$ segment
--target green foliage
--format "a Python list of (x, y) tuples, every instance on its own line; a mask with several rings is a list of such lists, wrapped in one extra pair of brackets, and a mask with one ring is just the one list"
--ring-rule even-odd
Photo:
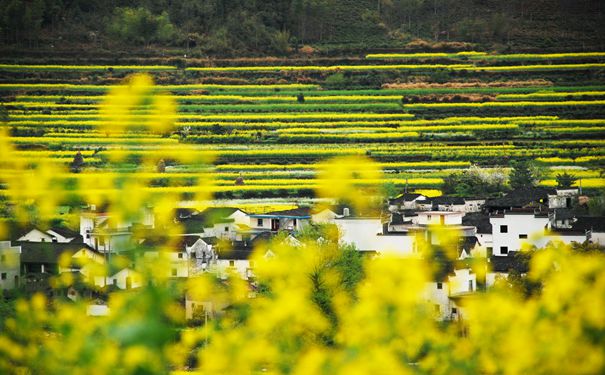
[(330, 89), (338, 89), (345, 88), (349, 83), (349, 79), (345, 77), (344, 73), (342, 72), (337, 72), (327, 77), (324, 82), (324, 86)]
[(511, 188), (516, 189), (531, 187), (536, 185), (535, 177), (531, 169), (531, 164), (526, 160), (522, 160), (514, 161), (512, 170), (509, 177), (509, 184)]
[(574, 175), (564, 172), (565, 173), (557, 174), (555, 178), (557, 183), (557, 188), (566, 189), (566, 188), (570, 188), (576, 183), (577, 179)]
[(480, 197), (495, 196), (506, 190), (502, 173), (495, 172), (490, 174), (486, 174), (477, 168), (472, 168), (461, 172), (453, 173), (445, 177), (441, 189), (444, 194), (467, 197), (477, 196)]
[(165, 43), (173, 38), (175, 31), (174, 27), (171, 23), (166, 12), (159, 15), (152, 14), (147, 8), (141, 7), (137, 8), (120, 8), (116, 9), (114, 16), (108, 27), (108, 32), (116, 38), (125, 42), (141, 44), (147, 46), (153, 42)]

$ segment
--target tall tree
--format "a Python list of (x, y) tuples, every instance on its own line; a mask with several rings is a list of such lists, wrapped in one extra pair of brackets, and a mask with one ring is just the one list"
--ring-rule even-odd
[(509, 179), (509, 185), (514, 189), (524, 188), (528, 187), (532, 187), (536, 185), (535, 177), (531, 169), (530, 163), (526, 160), (520, 160), (513, 163), (513, 168), (510, 174)]

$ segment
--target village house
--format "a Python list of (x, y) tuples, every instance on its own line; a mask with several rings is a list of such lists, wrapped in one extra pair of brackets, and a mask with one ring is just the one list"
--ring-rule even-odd
[(276, 232), (281, 230), (296, 231), (303, 228), (311, 222), (311, 208), (305, 207), (301, 207), (294, 209), (268, 212), (260, 214), (253, 214), (249, 215), (249, 225), (253, 233), (257, 232), (270, 231)]
[(134, 228), (150, 229), (154, 228), (154, 214), (151, 207), (146, 207), (142, 210), (140, 223), (129, 220), (120, 222), (110, 215), (107, 207), (98, 207), (94, 205), (90, 205), (80, 214), (80, 234), (87, 245), (100, 252), (105, 253), (119, 253), (130, 249), (132, 244), (132, 236)]
[(55, 226), (45, 230), (38, 228), (32, 228), (18, 238), (17, 241), (26, 242), (45, 242), (68, 243), (74, 241), (81, 241), (82, 236), (81, 238), (80, 234), (67, 228)]

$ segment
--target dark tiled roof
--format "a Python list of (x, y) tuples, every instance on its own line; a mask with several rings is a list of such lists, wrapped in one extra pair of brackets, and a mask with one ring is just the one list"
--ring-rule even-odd
[(529, 256), (526, 254), (518, 252), (513, 252), (505, 256), (490, 256), (490, 262), (491, 268), (493, 272), (500, 272), (507, 273), (514, 270), (520, 273), (527, 273), (529, 270)]
[(463, 216), (462, 221), (462, 225), (475, 226), (477, 229), (477, 233), (486, 234), (492, 234), (492, 226), (489, 220), (489, 215), (482, 213), (468, 213)]
[(530, 206), (535, 207), (548, 204), (548, 194), (557, 194), (555, 189), (540, 187), (529, 187), (514, 190), (508, 193), (504, 196), (500, 198), (491, 199), (486, 202), (486, 207), (491, 208), (521, 208)]
[(465, 203), (465, 199), (460, 197), (444, 196), (433, 197), (432, 200), (433, 204), (452, 205), (464, 205)]
[(175, 211), (175, 215), (177, 219), (178, 220), (182, 219), (187, 218), (197, 213), (197, 211), (193, 209), (187, 208), (177, 208)]
[(307, 217), (311, 215), (311, 208), (307, 207), (299, 207), (297, 208), (288, 210), (274, 211), (256, 215), (250, 215), (253, 216), (286, 216), (303, 217)]
[(478, 239), (474, 236), (465, 236), (460, 238), (460, 242), (459, 244), (460, 250), (465, 250), (470, 256), (470, 251), (477, 245), (478, 241)]
[(211, 237), (202, 237), (202, 239), (206, 244), (211, 245), (215, 245), (217, 244), (219, 240), (218, 238), (214, 236), (209, 236)]
[(54, 226), (48, 229), (51, 230), (56, 233), (66, 238), (76, 238), (80, 236), (81, 235), (77, 232), (65, 227), (59, 226)]
[(391, 216), (391, 220), (390, 224), (393, 225), (400, 225), (404, 224), (404, 217), (402, 214), (394, 213)]
[(178, 244), (179, 249), (185, 249), (185, 247), (190, 247), (194, 245), (197, 241), (201, 239), (202, 238), (198, 235), (184, 235), (186, 236), (181, 236), (180, 240), (179, 245)]
[(227, 217), (240, 209), (229, 207), (210, 207), (201, 212), (179, 219), (179, 220), (185, 227), (186, 233), (199, 233), (203, 232), (202, 228), (203, 226), (207, 227), (222, 223), (229, 223), (234, 222), (234, 219)]
[(605, 217), (601, 216), (592, 216), (594, 217), (586, 216), (577, 217), (577, 219), (572, 225), (572, 230), (579, 231), (583, 231), (590, 230), (594, 232), (605, 232)]
[(75, 253), (83, 248), (98, 252), (84, 243), (76, 243), (72, 242), (66, 243), (40, 242), (29, 242), (17, 241), (13, 244), (16, 246), (21, 246), (21, 263), (58, 263), (59, 256), (66, 252)]
[(413, 201), (419, 197), (421, 196), (421, 194), (413, 193), (404, 193), (394, 197), (396, 198), (389, 199), (389, 204), (395, 205), (400, 204), (404, 202), (409, 202)]
[(554, 216), (555, 220), (564, 220), (571, 219), (575, 217), (575, 210), (571, 209), (563, 208), (559, 208), (554, 210)]
[(242, 260), (249, 259), (253, 252), (253, 247), (245, 244), (245, 242), (240, 241), (236, 241), (232, 246), (232, 248), (226, 249), (217, 249), (216, 253), (217, 259), (226, 260)]

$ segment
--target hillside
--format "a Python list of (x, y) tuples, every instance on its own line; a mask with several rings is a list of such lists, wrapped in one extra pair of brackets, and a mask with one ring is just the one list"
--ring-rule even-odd
[(298, 0), (236, 1), (219, 0), (204, 2), (186, 0), (124, 1), (42, 1), (10, 0), (0, 11), (3, 57), (63, 55), (77, 49), (78, 57), (112, 55), (127, 50), (130, 56), (181, 56), (185, 54), (192, 57), (290, 56), (311, 53), (326, 55), (354, 55), (361, 51), (398, 50), (414, 51), (445, 50), (552, 51), (605, 50), (605, 27), (604, 4), (598, 0), (513, 0), (505, 2), (492, 0), (325, 0), (311, 2)]

